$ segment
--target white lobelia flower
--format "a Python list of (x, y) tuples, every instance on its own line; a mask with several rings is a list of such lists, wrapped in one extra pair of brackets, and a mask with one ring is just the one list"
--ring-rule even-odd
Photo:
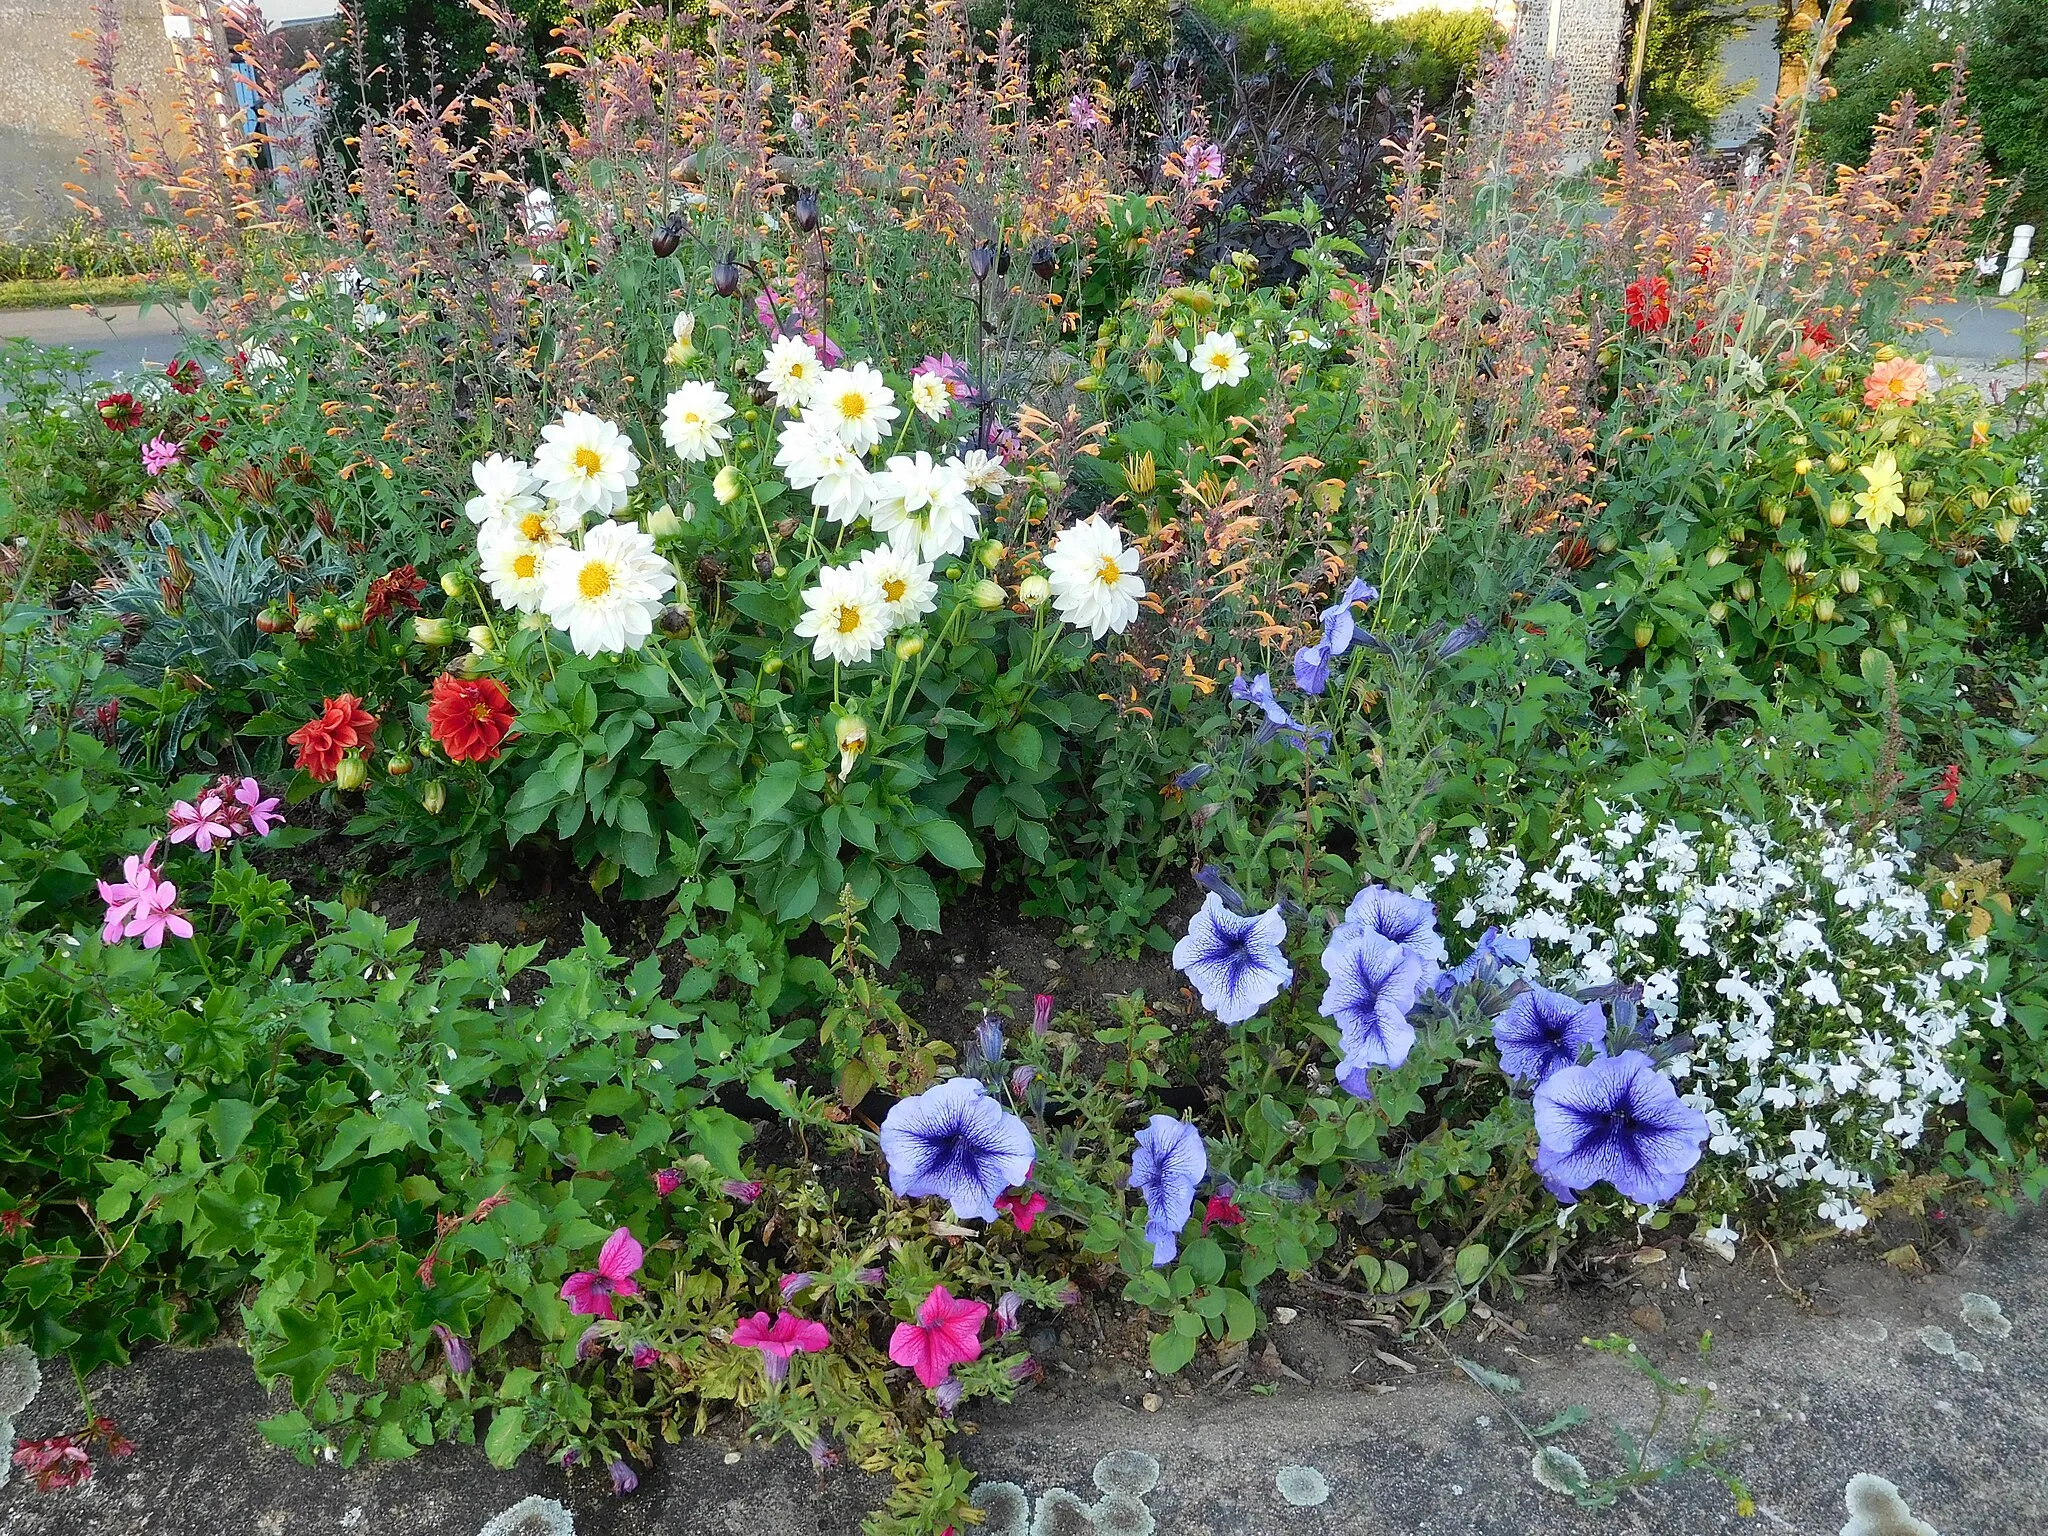
[(1243, 381), (1249, 374), (1249, 357), (1247, 351), (1234, 334), (1212, 330), (1204, 335), (1192, 354), (1191, 361), (1205, 391), (1231, 386)]
[(1137, 571), (1139, 560), (1137, 549), (1126, 547), (1119, 529), (1095, 515), (1060, 532), (1044, 562), (1055, 608), (1061, 618), (1099, 639), (1110, 633), (1121, 633), (1136, 619), (1146, 588)]
[(755, 376), (757, 381), (771, 391), (779, 407), (787, 411), (801, 410), (809, 406), (826, 371), (812, 345), (801, 336), (787, 335), (775, 340), (765, 353), (763, 367)]
[(653, 539), (636, 526), (605, 520), (586, 531), (580, 549), (564, 545), (549, 550), (541, 565), (543, 588), (540, 608), (557, 627), (566, 631), (574, 649), (585, 656), (635, 649), (647, 639), (664, 599), (674, 586), (674, 571), (656, 552)]
[(818, 658), (855, 666), (870, 660), (886, 639), (889, 629), (888, 602), (869, 571), (857, 565), (821, 568), (816, 585), (802, 595), (806, 611), (797, 622), (794, 633), (814, 641), (814, 655)]
[(846, 444), (862, 454), (872, 450), (899, 415), (894, 394), (881, 373), (864, 361), (824, 372), (807, 411), (828, 423)]
[(933, 372), (925, 372), (914, 375), (911, 382), (911, 398), (914, 408), (927, 420), (941, 420), (951, 414), (952, 396), (949, 384), (943, 375)]
[(958, 554), (978, 530), (978, 515), (968, 495), (964, 475), (951, 464), (935, 463), (930, 454), (921, 451), (911, 455), (892, 455), (885, 470), (874, 478), (868, 516), (873, 527), (901, 547), (913, 549), (925, 561)]
[(542, 429), (542, 441), (533, 464), (544, 494), (577, 514), (594, 512), (604, 516), (623, 507), (638, 478), (639, 460), (629, 440), (615, 423), (586, 412), (572, 411)]
[(847, 445), (827, 423), (806, 417), (786, 424), (780, 435), (775, 464), (784, 471), (791, 487), (810, 490), (812, 504), (823, 509), (833, 522), (850, 523), (864, 514), (869, 506), (873, 476), (857, 452)]
[(485, 460), (472, 463), (472, 477), (479, 493), (467, 501), (466, 510), (469, 519), (478, 526), (539, 507), (538, 481), (531, 466), (521, 460), (494, 453)]
[(937, 589), (931, 578), (932, 566), (917, 559), (916, 553), (891, 545), (885, 545), (866, 551), (855, 564), (873, 581), (886, 603), (885, 622), (891, 630), (914, 622), (935, 608)]
[(969, 492), (979, 494), (991, 494), (1001, 490), (1008, 481), (1009, 475), (1000, 455), (981, 449), (974, 449), (959, 457), (947, 460), (948, 464), (958, 468)]
[(524, 538), (510, 523), (496, 522), (484, 525), (478, 540), (481, 571), (496, 601), (505, 608), (523, 613), (538, 612), (544, 591), (542, 572), (549, 545)]
[(664, 441), (684, 462), (699, 463), (721, 451), (721, 445), (729, 439), (731, 431), (723, 424), (735, 414), (726, 394), (715, 385), (701, 380), (684, 381), (668, 396), (664, 410), (662, 430)]

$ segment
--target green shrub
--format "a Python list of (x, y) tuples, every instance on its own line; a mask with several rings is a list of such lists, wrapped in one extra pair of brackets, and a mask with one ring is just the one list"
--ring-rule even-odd
[(1385, 76), (1395, 96), (1420, 96), (1431, 105), (1448, 101), (1461, 80), (1471, 76), (1484, 50), (1502, 40), (1500, 31), (1487, 13), (1479, 9), (1429, 8), (1382, 21), (1348, 0), (1198, 0), (1198, 11), (1209, 24), (1237, 37), (1240, 56), (1253, 66), (1271, 50), (1290, 72), (1303, 75), (1327, 66), (1337, 82), (1358, 76)]

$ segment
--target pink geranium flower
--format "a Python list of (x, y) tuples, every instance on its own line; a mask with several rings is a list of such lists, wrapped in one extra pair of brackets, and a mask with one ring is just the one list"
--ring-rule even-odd
[(125, 882), (98, 881), (98, 890), (107, 908), (103, 924), (103, 942), (113, 943), (125, 938), (140, 938), (147, 949), (160, 948), (167, 934), (183, 938), (193, 937), (193, 927), (185, 913), (176, 907), (177, 887), (161, 878), (154, 864), (159, 844), (153, 841), (142, 855), (130, 857), (124, 861)]
[(975, 1361), (981, 1354), (980, 1329), (990, 1310), (988, 1304), (956, 1298), (942, 1285), (936, 1285), (919, 1308), (917, 1322), (898, 1324), (891, 1336), (888, 1353), (892, 1362), (912, 1369), (922, 1385), (933, 1390), (948, 1379), (954, 1364)]
[(763, 1372), (770, 1381), (780, 1381), (786, 1376), (790, 1359), (797, 1352), (822, 1352), (831, 1342), (829, 1331), (824, 1325), (779, 1311), (771, 1321), (768, 1312), (758, 1310), (752, 1317), (741, 1321), (732, 1331), (731, 1342), (736, 1347), (752, 1348), (761, 1352)]
[(280, 810), (281, 800), (277, 797), (265, 797), (260, 783), (255, 777), (243, 777), (234, 786), (233, 799), (241, 808), (255, 836), (264, 838), (276, 826), (282, 824), (284, 819)]
[(169, 840), (174, 844), (189, 842), (201, 853), (210, 852), (215, 845), (229, 843), (236, 836), (236, 827), (220, 794), (210, 792), (199, 796), (196, 802), (182, 801), (173, 804), (169, 813)]
[(182, 444), (167, 439), (159, 435), (151, 439), (141, 450), (141, 462), (146, 474), (152, 478), (159, 477), (179, 461)]
[(612, 1297), (638, 1295), (639, 1287), (633, 1277), (644, 1264), (644, 1249), (626, 1227), (620, 1227), (607, 1239), (600, 1252), (597, 1270), (573, 1273), (561, 1286), (560, 1295), (569, 1305), (571, 1313), (610, 1319), (614, 1317)]
[(1032, 1230), (1037, 1216), (1047, 1208), (1048, 1203), (1044, 1196), (1036, 1191), (1028, 1191), (1022, 1194), (1006, 1193), (996, 1198), (994, 1205), (999, 1210), (1008, 1212), (1020, 1233), (1029, 1234)]

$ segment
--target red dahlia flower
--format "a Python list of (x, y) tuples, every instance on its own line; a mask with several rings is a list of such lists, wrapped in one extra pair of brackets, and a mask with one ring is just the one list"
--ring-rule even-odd
[(191, 395), (197, 393), (203, 378), (200, 366), (195, 359), (183, 359), (166, 365), (165, 373), (173, 389), (180, 395)]
[(490, 678), (466, 678), (444, 673), (435, 680), (427, 713), (430, 734), (454, 762), (482, 762), (496, 759), (517, 717), (502, 686)]
[(127, 430), (140, 424), (144, 415), (143, 408), (136, 401), (131, 392), (110, 393), (97, 402), (97, 410), (101, 420), (111, 430), (118, 432)]
[(286, 740), (298, 748), (297, 766), (321, 783), (333, 781), (342, 758), (350, 751), (370, 746), (378, 720), (363, 709), (353, 694), (344, 694), (338, 698), (325, 700), (322, 716), (289, 735)]
[(1625, 291), (1625, 307), (1629, 326), (1640, 333), (1661, 330), (1670, 321), (1669, 282), (1663, 275), (1646, 275), (1629, 283)]
[(373, 623), (390, 615), (419, 611), (419, 594), (425, 590), (427, 584), (418, 575), (414, 566), (409, 563), (394, 569), (373, 581), (369, 587), (364, 610), (365, 621)]

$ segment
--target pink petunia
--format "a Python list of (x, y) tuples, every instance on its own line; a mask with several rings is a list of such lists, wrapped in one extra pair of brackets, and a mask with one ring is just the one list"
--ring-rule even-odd
[(683, 1175), (679, 1169), (666, 1168), (655, 1171), (654, 1182), (658, 1196), (664, 1199), (673, 1194), (683, 1183)]
[(954, 1297), (944, 1285), (936, 1285), (919, 1308), (917, 1322), (898, 1324), (891, 1335), (888, 1353), (892, 1362), (910, 1368), (924, 1387), (935, 1389), (949, 1377), (954, 1364), (976, 1361), (981, 1353), (980, 1329), (990, 1310), (988, 1304)]
[(1028, 1191), (1024, 1194), (1006, 1193), (996, 1198), (993, 1203), (997, 1209), (1008, 1212), (1020, 1233), (1029, 1234), (1032, 1230), (1037, 1216), (1047, 1208), (1048, 1203), (1044, 1196), (1036, 1191)]
[(620, 1227), (607, 1239), (600, 1252), (597, 1270), (573, 1273), (561, 1285), (560, 1296), (568, 1303), (572, 1314), (612, 1319), (615, 1315), (611, 1305), (613, 1296), (631, 1296), (640, 1293), (637, 1281), (632, 1278), (644, 1264), (644, 1249), (626, 1227)]
[(772, 1320), (766, 1311), (757, 1311), (752, 1317), (742, 1320), (733, 1330), (730, 1342), (736, 1347), (752, 1348), (761, 1352), (763, 1372), (770, 1381), (780, 1381), (786, 1376), (791, 1357), (798, 1352), (816, 1353), (825, 1350), (831, 1342), (829, 1330), (822, 1324), (779, 1311)]

